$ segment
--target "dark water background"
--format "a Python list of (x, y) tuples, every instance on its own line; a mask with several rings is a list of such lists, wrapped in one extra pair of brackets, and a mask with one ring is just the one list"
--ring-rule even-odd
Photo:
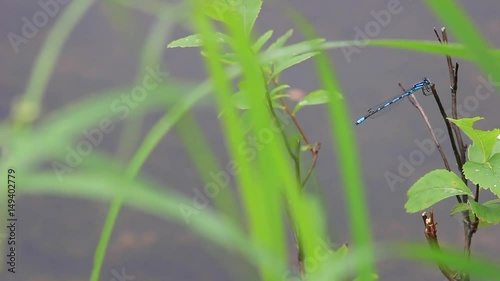
[[(247, 280), (255, 273), (234, 256), (199, 238), (182, 226), (147, 215), (130, 208), (124, 208), (117, 222), (100, 280), (114, 280), (113, 272), (124, 270), (136, 280)], [(387, 114), (356, 127), (364, 177), (367, 188), (375, 241), (392, 241), (396, 239), (424, 242), (422, 223), (419, 214), (406, 214), (403, 207), (408, 188), (425, 173), (443, 166), (438, 152), (425, 156), (400, 182), (391, 188), (384, 177), (389, 172), (398, 174), (398, 165), (418, 154), (419, 148), (416, 144), (430, 138), (419, 114), (406, 100), (399, 105)], [(18, 235), (20, 245), (18, 273), (14, 276), (0, 273), (1, 280), (52, 281), (87, 281), (91, 271), (93, 257), (108, 206), (104, 204), (75, 199), (31, 196), (21, 198), (18, 212), (22, 222)], [(111, 20), (102, 5), (95, 5), (72, 33), (60, 57), (44, 100), (44, 112), (49, 112), (96, 91), (129, 84), (137, 71), (138, 55), (152, 18), (143, 13), (134, 11), (130, 30), (122, 30)], [(350, 107), (353, 122), (370, 107), (399, 93), (398, 81), (409, 87), (426, 75), (434, 82), (442, 95), (449, 92), (448, 72), (444, 57), (383, 48), (365, 48), (347, 58), (340, 49), (329, 52)], [(273, 28), (276, 36), (284, 33), (293, 25), (281, 9), (292, 4), (313, 24), (319, 34), (329, 40), (353, 40), (358, 28), (362, 30), (375, 22), (372, 14), (387, 9), (388, 1), (295, 1), (266, 1), (256, 25), (259, 34)], [(13, 97), (23, 93), (36, 57), (53, 23), (53, 19), (15, 53), (7, 38), (9, 32), (21, 33), (22, 17), (30, 17), (41, 8), (36, 1), (3, 0), (0, 6), (0, 118), (6, 118)], [(319, 184), (324, 188), (333, 242), (338, 244), (349, 240), (335, 151), (331, 147), (330, 130), (324, 110), (315, 107), (304, 109), (297, 115), (309, 138), (324, 143), (316, 168)], [(176, 135), (172, 133), (165, 138), (143, 167), (143, 172), (189, 196), (192, 186), (202, 186)], [(397, 38), (435, 40), (432, 28), (441, 26), (419, 1), (401, 0), (399, 6), (401, 12), (392, 15), (387, 25), (372, 29), (373, 38)], [(482, 100), (474, 99), (475, 88), (480, 84), (480, 72), (469, 63), (461, 61), (459, 93), (462, 102), (469, 95), (467, 110), (472, 116), (480, 115), (486, 118), (478, 124), (483, 129), (498, 127), (498, 108), (500, 98), (497, 92)], [(182, 80), (200, 81), (205, 76), (198, 51), (194, 49), (169, 49), (164, 52), (162, 63), (172, 77)], [(500, 45), (500, 2), (493, 0), (461, 2), (477, 26), (493, 46)], [(444, 280), (437, 268), (403, 261), (386, 261), (379, 264), (380, 280)], [(443, 246), (462, 247), (462, 226), (458, 219), (449, 218), (447, 214), (455, 202), (448, 199), (435, 208), (439, 227), (439, 238)], [(196, 113), (215, 152), (223, 161), (227, 160), (215, 109), (197, 108)], [(307, 62), (284, 72), (282, 81), (305, 91), (316, 90), (317, 83), (311, 63)], [(499, 229), (493, 227), (480, 230), (473, 238), (473, 252), (500, 259)], [(444, 128), (433, 100), (419, 95), (419, 99), (436, 128)], [(105, 138), (99, 149), (115, 152), (119, 136), (117, 131)], [(176, 28), (171, 39), (180, 38), (190, 33), (185, 28)], [(148, 128), (157, 120), (156, 115), (146, 118)], [(448, 142), (444, 143), (447, 153), (451, 156)], [(296, 42), (302, 37), (296, 34), (291, 41)], [(290, 259), (295, 255), (291, 244)]]

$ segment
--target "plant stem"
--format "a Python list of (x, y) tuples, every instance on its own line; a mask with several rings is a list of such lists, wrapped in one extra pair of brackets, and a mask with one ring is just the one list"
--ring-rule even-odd
[[(427, 116), (424, 110), (419, 103), (417, 99), (414, 95), (410, 95), (409, 98), (413, 105), (418, 109), (428, 128), (436, 146), (439, 151), (445, 166), (448, 171), (451, 171), (448, 161), (444, 152), (438, 140)], [(402, 92), (406, 92), (405, 88), (403, 87), (401, 83), (398, 83), (399, 87), (404, 91)]]
[[(434, 84), (431, 85), (431, 90), (438, 106), (447, 128), (448, 136), (449, 136), (452, 147), (458, 167), (461, 172), (463, 178), (462, 166), (459, 155), (455, 140), (450, 123), (451, 123), (447, 118), (447, 116), (436, 89)], [(462, 201), (464, 200), (459, 199), (459, 203), (466, 203)], [(457, 195), (457, 199), (459, 198)]]
[[(301, 188), (305, 188), (304, 187), (312, 172), (316, 164), (319, 154), (319, 150), (321, 146), (319, 142), (312, 146), (307, 136), (296, 118), (292, 112), (289, 108), (284, 99), (285, 98), (280, 98), (280, 101), (285, 111), (289, 116), (293, 122), (295, 126), (299, 132), (305, 143), (309, 148), (312, 155), (312, 160), (307, 173), (304, 178), (301, 182)], [(279, 83), (275, 76), (272, 81), (276, 87)], [(270, 96), (269, 99), (270, 101)]]
[[(430, 247), (438, 251), (440, 250), (437, 234), (437, 224), (434, 220), (434, 214), (432, 209), (428, 218), (426, 212), (422, 213), (422, 218), (425, 226), (424, 233)], [(450, 281), (455, 281), (455, 274), (447, 265), (443, 264), (438, 264), (438, 267), (444, 276)]]

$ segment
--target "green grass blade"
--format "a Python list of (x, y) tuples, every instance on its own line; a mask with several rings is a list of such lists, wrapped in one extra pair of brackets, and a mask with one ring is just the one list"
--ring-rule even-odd
[(465, 45), (468, 53), (472, 56), (472, 58), (484, 72), (485, 74), (492, 75), (494, 81), (498, 81), (499, 75), (498, 70), (500, 65), (499, 60), (494, 57), (490, 50), (491, 48), (479, 30), (465, 12), (456, 1), (450, 0), (439, 0), (441, 1), (425, 0), (426, 4), (445, 25), (449, 31)]
[[(222, 70), (222, 67), (219, 61), (220, 51), (215, 40), (211, 35), (213, 32), (213, 28), (203, 15), (202, 11), (195, 9), (194, 18), (194, 23), (200, 34), (204, 43), (204, 51), (207, 55), (206, 60), (207, 69), (213, 80), (219, 107), (226, 109), (222, 119), (222, 126), (228, 143), (230, 155), (240, 167), (241, 172), (237, 177), (239, 185), (241, 189), (249, 224), (250, 234), (254, 243), (262, 243), (262, 241), (257, 233), (256, 228), (264, 226), (266, 221), (257, 222), (257, 218), (261, 217), (261, 208), (256, 203), (260, 200), (258, 191), (254, 188), (262, 183), (259, 178), (255, 178), (252, 185), (252, 175), (259, 175), (243, 158), (242, 154), (237, 151), (237, 144), (244, 143), (243, 132), (237, 123), (238, 117), (234, 109), (229, 103), (231, 91), (230, 86)], [(263, 272), (263, 266), (259, 260), (258, 268)], [(193, 1), (195, 6), (202, 4)], [(265, 201), (258, 204), (264, 205)], [(269, 245), (263, 244), (265, 248)]]
[(201, 190), (204, 193), (209, 193), (205, 188), (211, 188), (218, 193), (208, 196), (213, 198), (217, 210), (237, 223), (241, 221), (240, 212), (236, 203), (236, 199), (232, 191), (232, 186), (230, 183), (230, 175), (235, 174), (238, 170), (230, 168), (232, 162), (229, 162), (222, 168), (216, 156), (212, 151), (211, 147), (206, 140), (205, 136), (202, 129), (198, 124), (192, 114), (186, 113), (180, 122), (177, 123), (176, 130), (191, 160), (194, 164), (205, 185)]
[[(361, 43), (357, 41), (330, 41), (319, 44), (312, 44), (309, 42), (303, 42), (287, 46), (279, 49), (275, 49), (263, 52), (261, 55), (261, 62), (266, 63), (299, 54), (313, 51), (354, 47), (365, 46), (371, 46), (410, 50), (440, 55), (449, 55), (453, 57), (471, 60), (475, 58), (467, 51), (465, 46), (461, 44), (454, 44), (452, 43), (445, 45), (438, 42), (430, 41), (402, 40), (369, 40), (369, 41)], [(500, 59), (500, 49), (489, 49), (488, 51), (495, 60)]]
[(428, 245), (403, 243), (385, 247), (391, 255), (397, 258), (405, 258), (416, 261), (421, 261), (435, 266), (437, 264), (444, 264), (455, 269), (460, 269), (461, 272), (466, 272), (472, 276), (473, 280), (480, 277), (489, 278), (485, 280), (496, 280), (500, 274), (500, 269), (498, 266), (498, 261), (486, 260), (484, 258), (474, 257), (468, 257), (463, 254), (463, 252), (441, 248), (437, 250), (429, 247)]
[(76, 25), (83, 17), (87, 10), (89, 10), (95, 0), (76, 0), (69, 3), (55, 23), (46, 39), (46, 41), (36, 60), (35, 65), (32, 70), (30, 79), (24, 95), (24, 101), (33, 104), (38, 108), (48, 84), (51, 75), (54, 69), (57, 59), (60, 54), (65, 42)]
[[(184, 219), (179, 209), (180, 204), (189, 205), (191, 200), (171, 191), (164, 191), (165, 188), (143, 178), (132, 180), (124, 177), (122, 172), (110, 168), (103, 171), (79, 173), (70, 175), (61, 183), (53, 173), (46, 173), (26, 174), (23, 180), (23, 187), (19, 191), (19, 195), (32, 194), (42, 194), (58, 196), (68, 196), (80, 198), (86, 198), (101, 201), (107, 201), (114, 200), (117, 196), (122, 197), (125, 204), (153, 215), (184, 224)], [(287, 269), (264, 249), (261, 245), (253, 244), (246, 236), (243, 230), (222, 216), (216, 214), (210, 210), (206, 210), (194, 218), (191, 223), (185, 225), (190, 229), (204, 238), (228, 250), (239, 253), (254, 265), (259, 260), (266, 262), (274, 271), (277, 276)]]
[[(43, 160), (66, 153), (66, 148), (78, 136), (82, 137), (82, 131), (98, 129), (100, 123), (107, 120), (115, 125), (116, 120), (134, 118), (141, 108), (146, 108), (150, 110), (172, 104), (179, 100), (182, 92), (191, 87), (180, 84), (163, 84), (149, 92), (150, 96), (133, 109), (119, 102), (122, 95), (129, 95), (134, 87), (116, 90), (104, 91), (83, 99), (77, 103), (69, 105), (51, 114), (30, 132), (24, 131), (19, 132), (7, 129), (8, 134), (2, 136), (2, 142), (9, 151), (9, 164), (27, 169)], [(210, 89), (206, 87), (202, 93), (198, 92), (199, 98)]]
[[(230, 103), (230, 96), (232, 92), (228, 84), (228, 80), (223, 74), (219, 61), (220, 51), (214, 38), (210, 36), (214, 29), (198, 9), (195, 18), (195, 25), (202, 36), (207, 60), (207, 68), (214, 81), (219, 108), (226, 108), (222, 119), (221, 119), (229, 150), (231, 156), (240, 168), (240, 172), (237, 177), (247, 215), (250, 234), (254, 243), (262, 245), (282, 263), (286, 263), (286, 252), (283, 225), (280, 191), (278, 181), (282, 180), (277, 175), (293, 182), (294, 177), (289, 177), (290, 172), (280, 175), (283, 165), (283, 157), (272, 158), (273, 154), (283, 152), (278, 142), (275, 138), (253, 154), (250, 160), (246, 153), (241, 153), (240, 146), (246, 144), (238, 116)], [(231, 45), (242, 68), (243, 78), (240, 88), (245, 94), (252, 93), (248, 98), (251, 105), (251, 122), (254, 134), (260, 132), (269, 125), (269, 113), (262, 103), (266, 90), (258, 61), (251, 51), (251, 44), (245, 35), (244, 28), (238, 19), (226, 18), (227, 27), (232, 35)], [(281, 278), (281, 274), (277, 274), (269, 265), (262, 261), (258, 261), (258, 270), (260, 271), (262, 280), (276, 280)], [(274, 170), (274, 175), (270, 175)]]
[[(147, 68), (156, 65), (161, 61), (165, 43), (175, 22), (179, 20), (183, 14), (180, 8), (184, 6), (182, 3), (170, 8), (165, 8), (161, 10), (161, 13), (156, 16), (156, 21), (151, 27), (144, 44), (141, 55), (140, 63), (136, 77), (136, 83), (140, 84), (144, 78), (148, 76)], [(141, 125), (143, 121), (143, 113), (141, 116), (126, 123), (122, 131), (117, 151), (117, 157), (120, 159), (128, 159), (128, 154), (132, 151), (139, 141)], [(115, 2), (114, 4), (119, 4)]]
[[(332, 138), (337, 141), (335, 150), (339, 152), (338, 159), (340, 170), (339, 174), (342, 175), (342, 184), (346, 200), (347, 210), (351, 232), (353, 236), (353, 244), (355, 248), (366, 249), (368, 262), (356, 270), (359, 274), (360, 280), (371, 280), (372, 273), (375, 272), (373, 263), (374, 259), (372, 250), (371, 231), (368, 209), (368, 204), (366, 200), (364, 186), (361, 179), (361, 167), (357, 150), (354, 144), (356, 143), (352, 124), (345, 100), (341, 93), (340, 83), (337, 81), (333, 66), (328, 63), (329, 59), (322, 51), (314, 59), (315, 64), (319, 77), (321, 88), (329, 92), (331, 96), (328, 104), (330, 121), (332, 125)], [(299, 25), (306, 37), (311, 38), (315, 37), (315, 32), (309, 24), (301, 19)], [(318, 48), (313, 45), (312, 48)]]
[[(129, 164), (126, 171), (126, 176), (131, 179), (135, 178), (145, 161), (162, 138), (174, 125), (191, 106), (202, 96), (208, 92), (209, 88), (208, 83), (204, 83), (193, 92), (177, 104), (155, 124), (147, 135)], [(100, 274), (106, 251), (113, 228), (123, 202), (123, 196), (119, 196), (113, 200), (107, 215), (102, 233), (94, 257), (94, 264), (90, 281), (98, 281)]]

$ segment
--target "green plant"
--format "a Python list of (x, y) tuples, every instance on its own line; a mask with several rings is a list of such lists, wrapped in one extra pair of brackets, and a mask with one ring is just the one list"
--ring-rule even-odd
[[(165, 78), (126, 118), (117, 157), (93, 150), (78, 166), (65, 165), (57, 171), (42, 168), (44, 163), (64, 162), (67, 157), (61, 148), (76, 144), (83, 130), (101, 127), (104, 121), (118, 122), (120, 114), (109, 109), (111, 104), (122, 95), (131, 93), (136, 85), (101, 92), (45, 115), (41, 115), (43, 97), (47, 92), (47, 83), (63, 44), (74, 26), (95, 1), (77, 0), (71, 2), (55, 25), (34, 67), (27, 89), (13, 106), (11, 116), (0, 124), (1, 153), (0, 172), (13, 167), (22, 170), (22, 183), (18, 194), (39, 194), (76, 197), (110, 202), (110, 209), (95, 255), (91, 280), (98, 280), (115, 221), (123, 204), (186, 226), (195, 233), (227, 250), (240, 254), (259, 271), (262, 280), (281, 280), (289, 272), (284, 215), (290, 216), (299, 251), (299, 260), (315, 259), (319, 239), (327, 237), (325, 213), (319, 195), (304, 190), (318, 157), (319, 145), (312, 143), (302, 131), (295, 114), (305, 105), (326, 104), (338, 155), (338, 159), (349, 220), (349, 226), (353, 237), (351, 246), (338, 248), (320, 262), (316, 270), (302, 270), (310, 280), (341, 280), (353, 274), (361, 280), (375, 279), (375, 259), (401, 257), (424, 262), (443, 264), (480, 277), (495, 278), (499, 273), (496, 263), (475, 258), (467, 259), (446, 248), (440, 251), (420, 245), (402, 244), (372, 246), (371, 229), (352, 124), (339, 81), (323, 52), (328, 49), (352, 46), (358, 42), (329, 42), (315, 37), (313, 30), (302, 21), (298, 26), (309, 39), (300, 43), (285, 45), (291, 30), (265, 48), (272, 35), (270, 31), (252, 41), (252, 30), (263, 1), (194, 1), (172, 5), (154, 1), (146, 1), (140, 5), (125, 1), (114, 1), (117, 6), (140, 10), (153, 16), (156, 21), (145, 40), (136, 83), (141, 81), (147, 66), (155, 65), (159, 61), (165, 40), (174, 22), (188, 17), (197, 34), (172, 42), (169, 47), (202, 47), (208, 79), (199, 83), (185, 83)], [(210, 170), (224, 171), (218, 160), (213, 154), (194, 120), (189, 118), (189, 111), (202, 103), (202, 98), (214, 94), (230, 158), (240, 168), (235, 176), (246, 216), (245, 221), (233, 213), (236, 203), (228, 187), (214, 197), (214, 207), (201, 210), (191, 207), (191, 199), (176, 193), (174, 187), (161, 185), (141, 174), (141, 168), (160, 140), (176, 126), (187, 125), (185, 137), (193, 130), (201, 144), (196, 147), (185, 145), (202, 178), (208, 183)], [(430, 1), (426, 4), (453, 30), (460, 30), (459, 38), (463, 44), (442, 45), (432, 42), (393, 40), (372, 40), (364, 44), (450, 55), (475, 61), (483, 71), (497, 76), (499, 51), (488, 46), (468, 19), (453, 1)], [(291, 109), (280, 72), (309, 58), (314, 58), (320, 85)], [(247, 134), (258, 135), (272, 127), (277, 128), (276, 135), (250, 162), (239, 150)], [(142, 140), (136, 138), (145, 113), (159, 110), (163, 114)], [(286, 119), (280, 118), (280, 111), (293, 122), (294, 132), (286, 132), (280, 126)], [(304, 150), (312, 156), (305, 169), (301, 166)], [(465, 207), (483, 218), (487, 218), (470, 203)], [(216, 20), (225, 30), (217, 32), (212, 20)], [(5, 202), (8, 195), (1, 191), (0, 201)], [(496, 160), (489, 158), (490, 167), (497, 167)], [(478, 160), (479, 149), (470, 160)], [(233, 88), (233, 81), (238, 82), (238, 88)], [(138, 150), (132, 149), (138, 143)]]
[[(412, 186), (408, 192), (408, 201), (406, 205), (407, 212), (415, 212), (423, 210), (446, 198), (458, 195), (468, 195), (474, 198), (474, 200), (459, 204), (452, 210), (451, 214), (467, 210), (471, 210), (481, 221), (496, 224), (500, 223), (500, 211), (498, 203), (498, 199), (486, 202), (478, 205), (479, 196), (473, 194), (467, 186), (463, 182), (460, 176), (446, 170), (436, 170), (424, 176)], [(449, 120), (456, 124), (473, 141), (468, 150), (468, 159), (463, 166), (463, 173), (465, 177), (480, 188), (485, 190), (489, 190), (496, 195), (500, 197), (500, 139), (500, 129), (496, 129), (489, 131), (474, 129), (471, 125), (482, 118), (476, 117), (475, 118), (451, 119)]]

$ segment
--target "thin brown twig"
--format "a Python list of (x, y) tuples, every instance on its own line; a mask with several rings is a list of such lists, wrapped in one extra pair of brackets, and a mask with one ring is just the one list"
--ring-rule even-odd
[[(273, 120), (275, 124), (279, 129), (281, 135), (285, 144), (288, 153), (294, 162), (296, 167), (298, 166), (299, 168), (300, 169), (300, 164), (298, 158), (293, 152), (287, 140), (286, 134), (281, 123), (279, 118), (274, 110), (271, 98), (269, 94), (269, 90), (267, 88), (267, 82), (266, 84), (266, 100), (268, 104), (268, 108)], [(300, 170), (297, 173), (298, 179), (300, 179)], [(300, 180), (298, 181), (300, 184)]]
[(299, 268), (301, 277), (303, 278), (305, 277), (305, 273), (304, 260), (304, 256), (302, 251), (302, 247), (300, 247), (297, 243), (297, 257), (299, 264)]
[[(301, 182), (301, 188), (304, 187), (312, 172), (315, 166), (319, 155), (319, 151), (321, 147), (321, 145), (318, 141), (315, 145), (311, 145), (310, 141), (291, 110), (290, 109), (283, 98), (280, 98), (280, 102), (291, 119), (299, 132), (305, 143), (309, 148), (312, 155), (312, 160), (307, 173), (304, 178)], [(278, 81), (275, 79), (271, 79), (275, 85), (278, 85)]]
[(442, 43), (442, 41), (436, 28), (434, 27), (433, 29), (438, 41), (441, 43)]
[[(458, 74), (459, 65), (457, 61), (454, 68), (453, 65), (452, 60), (450, 56), (446, 55), (447, 62), (449, 75), (450, 79), (451, 101), (452, 109), (452, 116), (454, 119), (458, 119), (457, 102)], [(461, 132), (459, 128), (455, 124), (451, 124), (456, 137), (457, 143), (459, 150), (460, 162), (459, 166), (463, 166), (466, 160), (465, 155), (465, 151), (466, 147), (464, 145)], [(443, 40), (444, 41), (440, 43), (448, 44), (448, 38), (446, 28), (441, 29)], [(460, 167), (460, 172), (462, 176), (462, 179), (466, 185), (467, 181), (463, 172)], [(464, 202), (468, 201), (467, 200), (467, 196), (463, 196)]]
[[(460, 149), (460, 155), (462, 160), (462, 164), (464, 164), (466, 160), (466, 156), (465, 155), (467, 147), (465, 146), (463, 141), (461, 132), (456, 125), (456, 131), (457, 139)], [(457, 104), (456, 99), (458, 80), (458, 75), (459, 65), (457, 61), (455, 64), (453, 82), (454, 95), (451, 95), (455, 97), (455, 105)]]
[[(294, 153), (295, 157), (296, 157), (294, 161), (296, 177), (297, 182), (301, 182), (301, 176), (300, 157), (300, 149), (301, 141), (302, 140), (298, 139), (296, 145)], [(285, 139), (284, 141), (286, 141)]]
[[(456, 61), (455, 67), (452, 66), (449, 70), (452, 75), (450, 82), (452, 108), (452, 116), (454, 119), (458, 119), (457, 104), (457, 89), (459, 64)], [(454, 124), (451, 125), (454, 130), (455, 135), (457, 139), (458, 145), (460, 152), (460, 157), (463, 165), (466, 159), (465, 156), (465, 152), (466, 148), (463, 143), (462, 134), (459, 128)], [(450, 61), (451, 64), (451, 58)], [(450, 67), (450, 63), (449, 66)]]
[(453, 79), (451, 80), (452, 84), (452, 92), (454, 92), (456, 94), (458, 86), (458, 74), (459, 66), (458, 62), (455, 62), (455, 67), (453, 69)]
[[(450, 56), (448, 55), (446, 55), (447, 62), (449, 70), (450, 82), (453, 82), (454, 74), (452, 60)], [(448, 38), (445, 26), (441, 29), (443, 41), (440, 43), (448, 44)], [(452, 86), (452, 90), (453, 92), (453, 88)]]
[[(273, 107), (271, 98), (268, 89), (266, 92), (266, 97), (268, 104), (269, 109), (273, 118), (280, 130), (280, 132), (287, 148), (289, 155), (293, 159), (295, 166), (297, 181), (300, 185), (302, 190), (306, 182), (310, 176), (316, 164), (319, 152), (320, 146), (319, 142), (312, 146), (309, 141), (305, 133), (302, 129), (296, 118), (290, 110), (283, 98), (280, 98), (281, 103), (285, 110), (285, 111), (290, 117), (303, 138), (305, 143), (309, 146), (313, 157), (310, 167), (304, 179), (301, 182), (300, 163), (300, 140), (299, 140), (294, 154), (292, 150), (289, 143), (288, 143), (286, 135), (283, 129), (280, 125), (280, 121)], [(296, 242), (297, 250), (297, 257), (299, 265), (299, 270), (302, 277), (306, 274), (303, 260), (304, 259), (303, 252), (298, 235), (297, 229), (294, 232), (294, 237)], [(278, 81), (275, 79), (271, 79), (275, 85), (278, 85)], [(267, 88), (267, 82), (266, 85)]]
[[(409, 98), (412, 103), (419, 111), (421, 115), (424, 120), (437, 148), (439, 151), (445, 166), (448, 171), (451, 171), (448, 161), (444, 152), (438, 140), (426, 114), (424, 110), (419, 103), (417, 99), (414, 95), (410, 95)], [(406, 92), (405, 88), (403, 87), (401, 83), (398, 83), (399, 87), (405, 92)]]
[[(470, 257), (470, 251), (472, 239), (473, 236), (477, 231), (479, 223), (479, 219), (475, 214), (474, 216), (474, 220), (473, 222), (469, 222), (469, 224), (466, 230), (465, 244), (464, 249), (467, 255), (467, 257)], [(478, 202), (479, 198), (480, 188), (479, 184), (476, 184), (475, 197), (473, 201)]]
[(313, 158), (311, 162), (310, 166), (301, 184), (302, 187), (304, 187), (307, 181), (312, 173), (313, 170), (317, 161), (317, 159), (319, 155), (318, 153), (321, 147), (321, 143), (319, 142), (318, 141), (315, 145), (314, 153), (313, 154)]
[[(458, 127), (454, 124), (450, 124), (440, 102), (438, 102), (441, 113), (445, 121), (450, 139), (463, 182), (468, 186), (468, 182), (463, 172), (462, 168), (466, 160), (465, 152), (467, 148), (463, 142), (462, 135)], [(459, 65), (457, 61), (454, 68), (453, 66), (451, 57), (447, 55), (446, 58), (449, 71), (452, 109), (452, 116), (454, 119), (458, 119), (457, 106), (457, 99), (456, 97), (458, 85), (458, 75)], [(470, 212), (465, 210), (462, 214), (464, 221), (464, 231), (465, 237), (464, 246), (464, 250), (467, 256), (470, 257), (470, 247), (473, 234), (477, 231), (478, 223), (478, 219), (476, 215), (474, 222), (471, 222), (470, 217)], [(442, 27), (441, 32), (443, 39), (442, 41), (436, 28), (434, 28), (434, 32), (439, 42), (443, 44), (448, 44), (448, 38), (446, 29)], [(476, 196), (474, 200), (478, 201), (479, 195), (479, 186), (476, 186)], [(461, 275), (463, 280), (467, 281), (471, 279), (468, 274)], [(433, 84), (432, 89), (437, 102), (439, 98)], [(465, 203), (469, 200), (467, 195), (462, 196), (462, 201)], [(457, 145), (455, 143), (451, 129), (454, 132), (457, 139)], [(458, 144), (459, 149), (456, 149)]]
[(285, 145), (290, 156), (294, 161), (297, 161), (297, 157), (296, 156), (293, 152), (288, 142), (287, 143), (286, 135), (282, 127), (281, 125), (280, 127), (280, 122), (279, 118), (274, 110), (272, 106), (272, 103), (269, 99), (268, 103), (271, 103), (268, 105), (269, 109), (269, 110), (272, 116), (276, 126), (280, 129), (280, 135), (281, 133), (283, 140), (284, 138)]
[(466, 233), (464, 250), (468, 258), (469, 257), (470, 257), (472, 237), (476, 232), (478, 228), (479, 220), (477, 216), (475, 216), (475, 218), (473, 222), (469, 222), (469, 227), (468, 227), (465, 229)]
[[(430, 87), (439, 109), (447, 128), (448, 135), (450, 139), (455, 157), (455, 161), (456, 160), (460, 170), (462, 170), (462, 166), (456, 145), (454, 137), (450, 123), (451, 123), (447, 118), (446, 112), (445, 111), (438, 94), (435, 88), (435, 84), (432, 84)], [(458, 198), (460, 197), (457, 194), (457, 200), (462, 204), (463, 200)]]
[(280, 98), (280, 103), (284, 106), (285, 110), (290, 117), (304, 140), (305, 144), (308, 146), (313, 158), (312, 159), (309, 169), (301, 183), (301, 185), (302, 189), (305, 185), (305, 184), (309, 178), (316, 164), (319, 154), (319, 152), (321, 145), (318, 141), (314, 146), (310, 144), (309, 140), (297, 120), (293, 114), (290, 110), (283, 98)]
[[(462, 165), (459, 154), (457, 149), (452, 130), (450, 123), (451, 123), (447, 118), (446, 113), (435, 88), (434, 84), (431, 85), (431, 90), (435, 98), (442, 116), (445, 122), (450, 140), (456, 160), (462, 175), (463, 175), (462, 169)], [(464, 235), (465, 239), (464, 244), (464, 250), (468, 257), (470, 255), (470, 248), (473, 232), (471, 231), (474, 227), (475, 223), (474, 225), (470, 220), (469, 213), (470, 212), (466, 211), (462, 213), (464, 221)], [(457, 200), (461, 203), (466, 203), (465, 198), (460, 199), (460, 197), (456, 196)], [(465, 280), (469, 280), (468, 274), (465, 275)]]
[[(452, 106), (452, 117), (458, 120), (457, 103), (458, 73), (459, 67), (458, 61), (453, 68), (452, 60), (450, 56), (446, 56), (450, 79), (451, 100)], [(473, 234), (477, 231), (478, 219), (476, 216), (474, 222), (471, 222), (470, 215), (470, 211), (464, 211), (462, 214), (464, 218), (464, 234), (465, 238), (464, 245), (464, 251), (469, 258), (470, 254), (470, 248)], [(466, 178), (462, 168), (466, 160), (465, 151), (466, 153), (466, 147), (463, 142), (461, 130), (455, 124), (451, 124), (457, 141), (459, 158), (457, 162), (463, 182), (468, 186), (468, 181)], [(446, 28), (441, 29), (444, 44), (448, 44), (448, 38)], [(468, 199), (468, 195), (462, 195), (462, 203), (467, 203)], [(466, 273), (465, 279), (469, 279), (469, 277)], [(454, 147), (454, 153), (455, 151), (456, 147)]]
[(310, 145), (309, 139), (307, 137), (305, 133), (299, 124), (297, 120), (289, 108), (285, 101), (283, 97), (279, 99), (282, 105), (283, 105), (286, 112), (290, 117), (304, 140), (305, 144), (310, 146), (311, 153), (312, 151), (313, 153), (313, 147), (311, 146)]

